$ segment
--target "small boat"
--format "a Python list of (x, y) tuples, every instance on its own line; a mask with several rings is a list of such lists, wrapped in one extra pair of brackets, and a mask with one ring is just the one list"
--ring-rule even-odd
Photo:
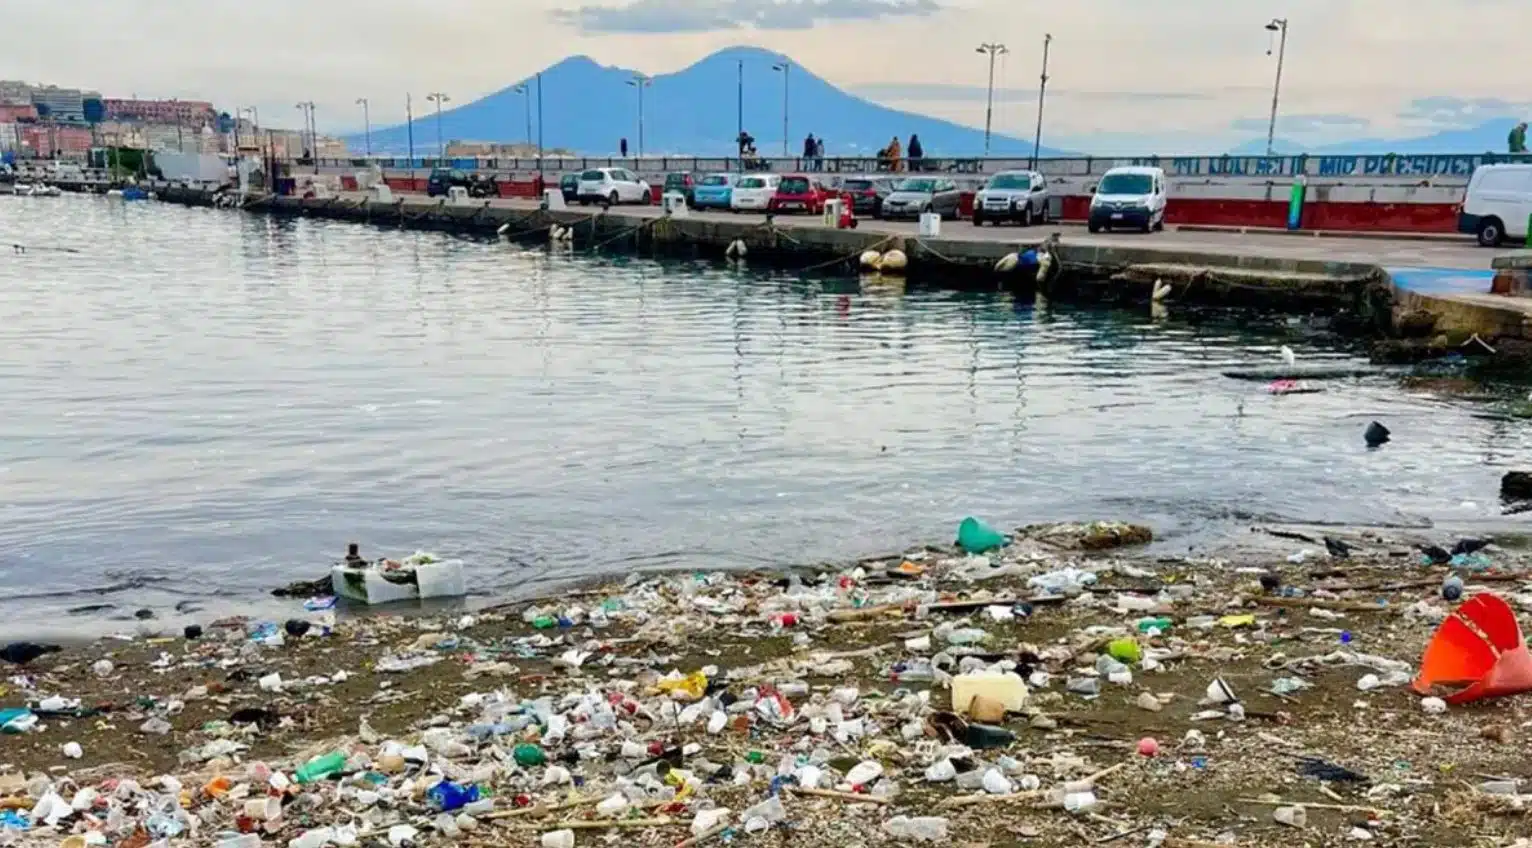
[(15, 183), (14, 193), (20, 196), (41, 197), (57, 197), (62, 195), (62, 191), (58, 187), (40, 183), (27, 184), (23, 183)]
[(135, 186), (130, 186), (120, 190), (120, 197), (125, 201), (136, 201), (147, 200), (150, 194), (142, 188)]

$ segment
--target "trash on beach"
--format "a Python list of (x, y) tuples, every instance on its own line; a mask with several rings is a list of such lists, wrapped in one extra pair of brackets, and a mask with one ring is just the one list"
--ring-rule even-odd
[(457, 560), (440, 561), (425, 552), (418, 552), (400, 561), (386, 559), (375, 562), (360, 561), (353, 544), (346, 563), (334, 565), (331, 580), (336, 594), (349, 600), (369, 605), (436, 598), (462, 597), (467, 594), (462, 562)]

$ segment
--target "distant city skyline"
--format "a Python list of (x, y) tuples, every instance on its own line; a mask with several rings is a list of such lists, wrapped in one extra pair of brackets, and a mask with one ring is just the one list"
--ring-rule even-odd
[(1163, 0), (1154, 4), (1107, 0), (1052, 5), (1030, 0), (522, 0), (375, 0), (364, 17), (348, 5), (272, 0), (257, 6), (214, 0), (190, 10), (150, 0), (11, 0), (6, 18), (29, 37), (8, 44), (6, 76), (102, 90), (104, 95), (211, 100), (223, 111), (257, 106), (265, 124), (298, 127), (303, 121), (293, 104), (313, 100), (320, 133), (339, 134), (362, 129), (358, 98), (368, 98), (374, 126), (403, 120), (406, 91), (416, 94), (417, 117), (425, 112), (424, 94), (438, 90), (465, 104), (575, 53), (656, 75), (675, 71), (723, 46), (750, 44), (781, 52), (843, 89), (886, 105), (983, 127), (987, 59), (974, 53), (980, 42), (1004, 42), (1009, 50), (996, 65), (995, 130), (1024, 138), (1032, 131), (1043, 33), (1053, 34), (1048, 105), (1049, 140), (1056, 146), (1107, 153), (1227, 149), (1265, 135), (1275, 68), (1265, 24), (1275, 16), (1291, 21), (1277, 136), (1312, 146), (1350, 139), (1420, 136), (1532, 112), (1532, 96), (1523, 92), (1523, 35), (1532, 25), (1532, 5), (1520, 0), (1297, 0), (1232, 5), (1211, 0)]

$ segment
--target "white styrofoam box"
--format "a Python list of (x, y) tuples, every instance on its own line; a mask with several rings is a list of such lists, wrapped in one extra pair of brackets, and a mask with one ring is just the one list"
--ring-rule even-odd
[(921, 214), (919, 221), (919, 234), (923, 237), (937, 237), (940, 235), (941, 223), (941, 218), (938, 213), (930, 212)]
[(688, 209), (684, 193), (672, 191), (663, 193), (661, 198), (662, 208), (665, 213), (674, 217), (686, 217)]
[(826, 226), (833, 227), (838, 227), (841, 215), (843, 214), (844, 202), (842, 198), (834, 198), (825, 200), (823, 212), (823, 222)]
[(369, 198), (374, 201), (386, 203), (393, 203), (393, 197), (391, 188), (385, 183), (380, 182), (372, 185), (368, 190)]
[(447, 202), (452, 205), (467, 205), (470, 199), (466, 188), (462, 186), (452, 186), (448, 188), (447, 198)]
[(547, 210), (564, 210), (568, 208), (565, 202), (563, 192), (561, 188), (553, 188), (544, 190), (544, 205)]
[(462, 562), (457, 559), (415, 566), (415, 583), (397, 583), (387, 580), (379, 568), (355, 568), (339, 565), (332, 567), (332, 585), (337, 595), (346, 599), (370, 605), (377, 605), (400, 601), (448, 597), (461, 597), (467, 594)]

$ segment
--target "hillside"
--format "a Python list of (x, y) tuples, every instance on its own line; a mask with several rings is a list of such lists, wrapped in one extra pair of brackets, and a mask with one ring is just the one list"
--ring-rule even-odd
[[(771, 69), (781, 56), (758, 48), (738, 47), (717, 52), (676, 73), (655, 76), (644, 94), (645, 154), (726, 155), (733, 153), (738, 118), (737, 85), (740, 62), (744, 65), (743, 123), (765, 155), (782, 155), (782, 74)], [(894, 109), (857, 97), (794, 65), (789, 85), (789, 151), (796, 156), (807, 132), (826, 138), (826, 155), (870, 155), (897, 134), (902, 143), (917, 132), (928, 156), (975, 156), (983, 150), (983, 130)], [(638, 151), (637, 95), (632, 70), (601, 66), (587, 56), (574, 56), (547, 68), (542, 74), (544, 143), (597, 155), (615, 154), (621, 137), (628, 138), (631, 155)], [(515, 142), (526, 140), (525, 101), (514, 87), (525, 82), (533, 92), (534, 122), (536, 112), (535, 79), (526, 79), (470, 103), (443, 110), (441, 125), (444, 140)], [(416, 99), (415, 154), (425, 156), (436, 151), (437, 130), (434, 106), (420, 97)], [(408, 133), (403, 124), (373, 129), (373, 151), (405, 153)], [(995, 135), (992, 139), (992, 156), (1030, 156), (1032, 141)], [(346, 141), (359, 150), (361, 137), (350, 137)], [(1067, 155), (1045, 147), (1042, 155)]]

